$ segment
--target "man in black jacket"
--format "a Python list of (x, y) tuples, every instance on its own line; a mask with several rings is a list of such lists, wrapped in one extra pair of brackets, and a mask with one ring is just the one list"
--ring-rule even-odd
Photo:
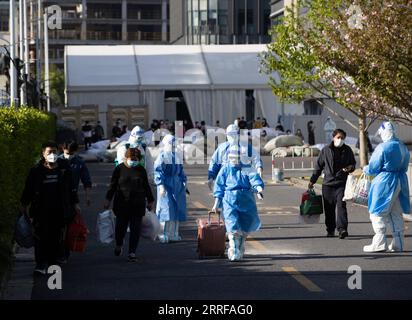
[[(327, 237), (334, 237), (336, 227), (338, 230), (339, 236), (342, 240), (348, 236), (348, 222), (346, 204), (343, 200), (346, 182), (349, 173), (355, 171), (356, 161), (352, 149), (343, 143), (346, 137), (346, 132), (340, 129), (335, 129), (332, 135), (333, 139), (330, 145), (324, 147), (318, 157), (314, 172), (309, 183), (309, 189), (312, 189), (323, 170), (324, 172), (324, 179), (322, 187), (322, 191), (325, 213), (325, 220), (327, 231)], [(337, 220), (336, 217), (336, 206), (337, 208)]]
[(40, 274), (46, 274), (47, 267), (58, 263), (58, 259), (61, 252), (64, 226), (73, 218), (75, 211), (79, 211), (78, 204), (77, 189), (74, 185), (70, 165), (68, 161), (64, 159), (59, 159), (57, 155), (57, 145), (53, 142), (48, 142), (43, 144), (42, 149), (42, 158), (37, 165), (32, 168), (28, 175), (21, 199), (21, 207), (22, 213), (28, 216), (34, 228), (35, 244), (35, 260), (36, 262), (35, 273)]

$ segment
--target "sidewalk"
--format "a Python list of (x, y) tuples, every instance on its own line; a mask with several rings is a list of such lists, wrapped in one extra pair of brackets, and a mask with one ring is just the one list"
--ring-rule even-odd
[(35, 266), (34, 257), (34, 248), (28, 249), (18, 247), (14, 259), (11, 273), (10, 277), (6, 282), (4, 290), (4, 295), (1, 299), (8, 300), (30, 300), (33, 286), (33, 271)]

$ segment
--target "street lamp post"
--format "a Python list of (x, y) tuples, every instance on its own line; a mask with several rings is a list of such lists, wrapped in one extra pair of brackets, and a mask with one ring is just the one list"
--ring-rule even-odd
[[(16, 58), (16, 40), (15, 19), (16, 15), (15, 4), (14, 0), (10, 0), (10, 6), (9, 10), (10, 18), (9, 16), (10, 30), (10, 58), (14, 61)], [(11, 62), (9, 71), (10, 75), (10, 106), (15, 105), (17, 101), (17, 73), (16, 66)]]
[(48, 29), (48, 25), (47, 21), (48, 17), (46, 12), (45, 11), (43, 18), (44, 16), (44, 51), (45, 61), (44, 59), (45, 65), (45, 83), (44, 81), (45, 87), (45, 91), (47, 102), (47, 110), (49, 113), (51, 109), (50, 102), (50, 91), (49, 70), (49, 56)]

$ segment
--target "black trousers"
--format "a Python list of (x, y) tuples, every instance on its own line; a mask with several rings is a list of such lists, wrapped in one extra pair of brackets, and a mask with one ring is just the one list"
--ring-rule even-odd
[(35, 243), (34, 247), (36, 267), (43, 268), (47, 268), (48, 266), (57, 264), (57, 260), (61, 253), (63, 230), (62, 226), (49, 224), (47, 225), (43, 224), (43, 225), (40, 224), (35, 227)]
[(84, 140), (85, 150), (89, 150), (87, 149), (91, 146), (92, 142), (92, 138), (90, 137), (85, 137)]
[(139, 215), (138, 216), (135, 212), (131, 213), (130, 211), (123, 211), (119, 212), (116, 212), (116, 223), (115, 230), (116, 246), (123, 246), (123, 242), (126, 234), (128, 226), (130, 227), (129, 246), (129, 253), (135, 253), (139, 242), (141, 231), (141, 224), (143, 216)]
[[(347, 213), (346, 202), (342, 201), (344, 194), (345, 186), (330, 186), (322, 185), (322, 192), (324, 204), (325, 216), (325, 221), (327, 232), (332, 233), (337, 229), (339, 231), (347, 231), (348, 225), (348, 220)], [(335, 214), (337, 210), (337, 215)]]

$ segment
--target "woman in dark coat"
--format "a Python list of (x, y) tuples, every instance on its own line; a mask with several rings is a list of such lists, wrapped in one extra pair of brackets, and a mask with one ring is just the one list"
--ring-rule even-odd
[(308, 141), (309, 145), (315, 145), (315, 127), (313, 121), (311, 121), (313, 120), (309, 121), (307, 125), (308, 133)]
[(106, 200), (104, 206), (105, 209), (109, 209), (111, 201), (114, 196), (113, 209), (116, 218), (115, 236), (116, 240), (115, 256), (120, 256), (122, 250), (124, 238), (126, 234), (128, 226), (130, 227), (129, 250), (128, 260), (133, 262), (137, 261), (136, 252), (140, 236), (142, 219), (145, 214), (146, 207), (151, 211), (153, 207), (154, 199), (149, 185), (146, 170), (139, 163), (141, 159), (141, 155), (139, 150), (134, 148), (129, 148), (126, 153), (126, 161), (116, 167), (113, 173), (109, 190), (106, 195)]

